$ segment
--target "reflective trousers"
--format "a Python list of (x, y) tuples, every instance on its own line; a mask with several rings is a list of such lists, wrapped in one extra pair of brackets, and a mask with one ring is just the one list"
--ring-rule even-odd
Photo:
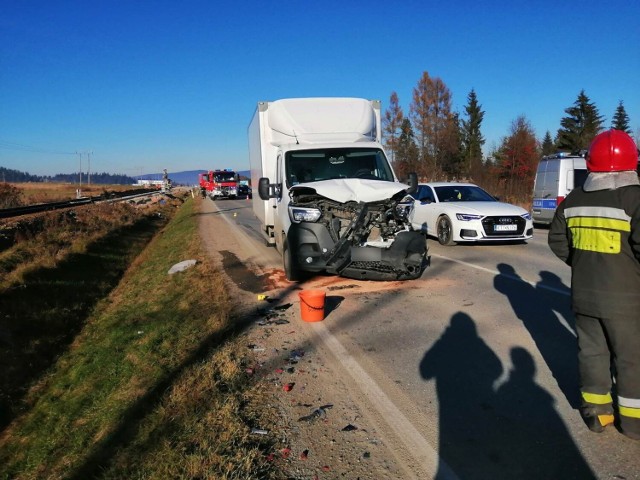
[(583, 405), (593, 407), (597, 410), (610, 410), (613, 402), (611, 394), (614, 379), (617, 398), (620, 427), (626, 432), (640, 436), (640, 311), (635, 317), (604, 319), (576, 314), (576, 323), (579, 351), (578, 355), (580, 375), (580, 385)]

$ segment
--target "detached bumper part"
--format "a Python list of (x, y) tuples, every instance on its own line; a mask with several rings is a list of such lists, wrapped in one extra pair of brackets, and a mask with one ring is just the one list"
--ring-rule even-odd
[(400, 232), (389, 248), (385, 249), (374, 247), (360, 247), (352, 246), (350, 250), (351, 256), (351, 261), (337, 273), (343, 277), (357, 279), (382, 280), (405, 280), (419, 278), (427, 264), (426, 253), (426, 243), (425, 238), (420, 232)]

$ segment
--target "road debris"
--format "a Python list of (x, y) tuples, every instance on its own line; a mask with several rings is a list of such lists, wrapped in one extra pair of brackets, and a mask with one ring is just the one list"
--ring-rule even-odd
[(332, 403), (331, 404), (323, 405), (317, 408), (312, 412), (308, 415), (298, 418), (298, 421), (312, 422), (322, 417), (326, 417), (327, 410), (333, 407)]
[(173, 265), (169, 270), (168, 273), (170, 275), (183, 271), (197, 264), (197, 260), (193, 259), (190, 260), (186, 260)]

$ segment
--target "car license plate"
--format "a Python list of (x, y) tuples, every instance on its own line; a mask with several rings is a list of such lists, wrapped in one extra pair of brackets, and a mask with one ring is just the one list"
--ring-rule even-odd
[(514, 225), (494, 225), (494, 231), (513, 231), (517, 230), (517, 225), (513, 224)]

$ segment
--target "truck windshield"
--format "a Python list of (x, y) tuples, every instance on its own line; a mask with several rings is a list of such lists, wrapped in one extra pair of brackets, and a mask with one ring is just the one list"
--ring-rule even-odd
[(224, 182), (234, 182), (235, 180), (235, 173), (233, 172), (226, 172), (219, 174), (215, 174), (215, 181), (219, 183)]
[(287, 186), (291, 186), (302, 183), (333, 179), (355, 178), (394, 181), (393, 175), (384, 153), (379, 149), (355, 148), (345, 149), (321, 149), (288, 151), (285, 158), (285, 170)]

